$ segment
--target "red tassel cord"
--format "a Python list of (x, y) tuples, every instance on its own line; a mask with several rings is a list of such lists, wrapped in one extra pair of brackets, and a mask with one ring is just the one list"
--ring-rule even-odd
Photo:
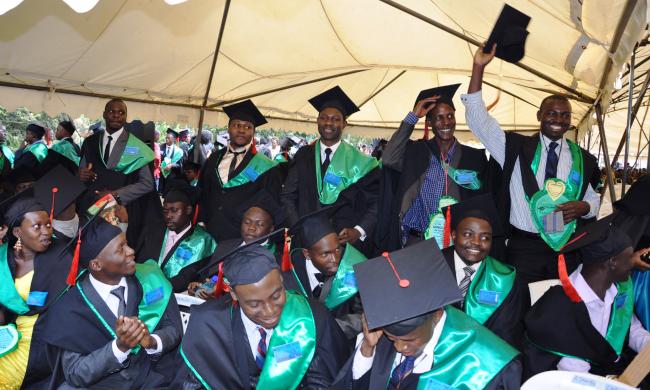
[(80, 253), (81, 237), (81, 230), (79, 230), (77, 243), (75, 247), (73, 258), (70, 270), (66, 280), (67, 285), (71, 286), (75, 285), (78, 273)]
[(429, 125), (428, 120), (425, 119), (425, 123), (424, 132), (422, 139), (423, 140), (428, 140), (429, 138)]
[[(572, 302), (581, 302), (582, 300), (579, 295), (575, 288), (570, 281), (566, 265), (565, 257), (563, 253), (558, 254), (558, 274), (565, 294), (569, 297)], [(560, 250), (561, 251), (569, 245), (577, 241), (587, 235), (587, 231), (582, 233), (565, 244)]]
[(451, 232), (451, 206), (447, 207), (445, 218), (445, 222), (443, 234), (443, 248), (446, 248), (450, 246), (451, 242), (450, 234)]
[(226, 293), (226, 288), (225, 284), (223, 280), (223, 263), (222, 261), (219, 265), (218, 272), (218, 278), (217, 283), (214, 290), (213, 296), (216, 298), (220, 297), (225, 291)]
[(290, 239), (288, 235), (288, 231), (289, 230), (285, 229), (284, 243), (282, 259), (281, 266), (282, 271), (285, 272), (289, 271), (293, 269), (293, 265), (291, 261), (290, 250)]
[(56, 193), (58, 193), (58, 188), (56, 187), (52, 187), (51, 191), (52, 195), (52, 198), (51, 207), (49, 219), (50, 219), (50, 224), (54, 223), (53, 222), (55, 205), (55, 201)]

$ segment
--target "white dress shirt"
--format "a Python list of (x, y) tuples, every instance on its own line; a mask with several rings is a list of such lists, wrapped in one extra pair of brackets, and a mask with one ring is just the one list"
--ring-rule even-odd
[[(465, 271), (463, 270), (467, 265), (461, 258), (455, 250), (454, 252), (454, 264), (456, 280), (459, 286), (461, 282), (465, 277)], [(470, 277), (470, 281), (472, 281), (476, 275), (476, 272), (480, 266), (482, 262), (478, 262), (469, 266), (475, 271)]]
[(79, 218), (76, 213), (73, 218), (67, 221), (63, 221), (55, 219), (52, 220), (52, 228), (55, 230), (60, 232), (67, 237), (72, 237), (76, 236), (78, 231), (79, 225)]
[[(605, 293), (604, 301), (600, 299), (587, 283), (581, 273), (582, 264), (569, 277), (573, 286), (586, 306), (588, 311), (591, 323), (602, 336), (605, 337), (610, 319), (612, 305), (618, 291), (614, 283)], [(650, 333), (644, 329), (637, 317), (633, 313), (629, 333), (629, 339), (628, 346), (632, 349), (637, 352), (641, 351), (650, 341)], [(584, 372), (590, 371), (590, 363), (575, 358), (563, 357), (557, 365), (557, 370)]]
[[(240, 312), (242, 320), (247, 336), (250, 346), (253, 357), (257, 356), (257, 348), (261, 338), (258, 328), (262, 328), (261, 327), (248, 318), (240, 307)], [(263, 328), (266, 332), (266, 342), (267, 348), (274, 330)]]
[[(330, 158), (330, 163), (334, 156), (342, 141), (339, 140), (338, 142), (331, 146), (327, 146), (320, 141), (321, 167), (327, 156), (325, 152), (326, 148), (331, 149)], [(361, 226), (357, 225), (354, 227), (360, 234), (360, 240), (364, 242), (367, 237), (365, 230)]]
[[(104, 129), (102, 140), (102, 147), (101, 151), (102, 157), (106, 147), (106, 146), (108, 142), (108, 136), (112, 137), (111, 141), (111, 145), (110, 152), (112, 153), (116, 143), (117, 139), (121, 136), (124, 129), (125, 128), (120, 128), (120, 129), (111, 134), (110, 134), (105, 130)], [(107, 159), (111, 156), (107, 156), (109, 157), (104, 157)]]
[(228, 175), (231, 162), (236, 153), (245, 152), (237, 155), (237, 160), (236, 167), (238, 167), (241, 162), (252, 144), (252, 140), (249, 144), (243, 147), (235, 148), (232, 147), (231, 144), (228, 144), (227, 150), (220, 162), (218, 168), (219, 175), (222, 183), (226, 183), (228, 180)]
[(174, 232), (175, 231), (169, 230), (167, 231), (167, 235), (165, 243), (164, 257), (166, 257), (169, 252), (182, 236), (186, 234), (190, 229), (192, 225), (191, 226), (191, 222), (185, 229), (178, 233)]
[[(412, 373), (417, 374), (422, 374), (430, 371), (434, 363), (434, 351), (445, 324), (446, 316), (446, 312), (443, 311), (441, 318), (435, 326), (432, 337), (423, 349), (422, 354), (415, 359)], [(354, 357), (352, 370), (353, 374), (353, 380), (358, 380), (371, 369), (375, 354), (374, 350), (372, 357), (365, 357), (361, 352), (361, 347), (364, 337), (362, 332), (357, 336), (356, 349)], [(401, 353), (397, 352), (392, 366), (391, 373), (394, 368), (401, 363), (404, 358)]]
[(319, 282), (315, 275), (319, 273), (321, 273), (315, 266), (311, 260), (312, 259), (306, 258), (305, 262), (306, 270), (306, 271), (310, 285), (310, 291), (313, 291), (316, 287), (321, 285), (321, 282)]
[[(506, 138), (505, 133), (500, 127), (496, 119), (489, 115), (482, 98), (482, 92), (478, 91), (474, 93), (461, 95), (461, 99), (466, 109), (466, 121), (473, 134), (480, 140), (494, 159), (503, 167), (506, 156)], [(511, 200), (510, 217), (510, 223), (518, 229), (534, 233), (539, 233), (533, 224), (522, 181), (519, 158), (517, 157), (510, 181), (509, 188)], [(563, 140), (557, 152), (559, 158), (556, 177), (566, 182), (571, 169), (572, 157), (568, 143)], [(600, 197), (589, 183), (582, 200), (590, 204), (590, 211), (581, 218), (585, 219), (597, 216), (600, 206)], [(539, 188), (543, 188), (547, 155), (547, 148), (551, 141), (540, 133), (540, 140), (542, 144), (540, 160), (536, 178)], [(590, 178), (585, 175), (582, 180), (587, 182)]]
[[(118, 285), (110, 285), (99, 281), (91, 275), (89, 275), (89, 279), (93, 287), (115, 316), (117, 317), (118, 309), (120, 301), (115, 295), (111, 294), (112, 290), (121, 286), (124, 286), (124, 300), (126, 305), (128, 297), (128, 285), (125, 277), (122, 277)], [(122, 352), (117, 346), (116, 338), (112, 343), (112, 350), (115, 357), (121, 365), (128, 357), (131, 351)], [(157, 347), (154, 349), (144, 349), (149, 354), (155, 354), (162, 351), (162, 342), (159, 336), (154, 334), (150, 334), (156, 341)]]

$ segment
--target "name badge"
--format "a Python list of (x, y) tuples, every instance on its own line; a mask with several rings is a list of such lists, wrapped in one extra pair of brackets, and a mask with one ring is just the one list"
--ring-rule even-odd
[(473, 183), (477, 176), (476, 172), (472, 171), (462, 170), (457, 170), (455, 175), (456, 177), (456, 183), (462, 185), (468, 185)]
[(579, 172), (575, 171), (571, 171), (569, 176), (570, 180), (576, 184), (576, 185), (579, 184), (580, 180), (580, 176)]
[(255, 182), (260, 175), (251, 167), (248, 167), (243, 171), (244, 173), (250, 181)]
[(571, 383), (577, 384), (582, 386), (593, 387), (595, 388), (597, 385), (596, 381), (592, 379), (584, 377), (577, 375), (575, 375), (572, 380)]
[(335, 186), (337, 186), (341, 183), (342, 179), (341, 177), (330, 172), (327, 172), (324, 177), (324, 181)]
[(498, 292), (489, 290), (481, 289), (479, 292), (477, 299), (478, 298), (479, 303), (494, 306), (498, 305), (500, 300), (500, 293)]
[(348, 287), (357, 288), (357, 284), (355, 275), (353, 271), (346, 272), (342, 280), (344, 286)]
[(162, 287), (159, 287), (155, 289), (146, 293), (145, 296), (145, 305), (149, 305), (158, 301), (163, 298), (164, 294), (163, 289)]
[(129, 155), (137, 155), (140, 153), (140, 149), (138, 147), (134, 146), (126, 146), (124, 150), (124, 154)]
[(451, 386), (432, 378), (428, 378), (426, 382), (424, 389), (427, 390), (452, 390), (456, 388), (452, 386)]
[(287, 361), (293, 360), (297, 358), (302, 356), (302, 352), (298, 341), (293, 342), (277, 346), (272, 348), (273, 354), (277, 362), (280, 363)]
[(542, 218), (542, 222), (545, 233), (563, 233), (564, 229), (563, 215), (561, 211), (557, 211), (544, 215)]
[(41, 307), (45, 305), (46, 297), (47, 299), (48, 292), (36, 291), (30, 291), (26, 303), (30, 306), (37, 306)]
[(615, 302), (616, 308), (619, 309), (625, 304), (627, 297), (627, 293), (622, 293), (617, 296), (616, 295)]
[(187, 262), (192, 257), (193, 253), (191, 250), (185, 247), (179, 246), (176, 251), (176, 255), (185, 262)]

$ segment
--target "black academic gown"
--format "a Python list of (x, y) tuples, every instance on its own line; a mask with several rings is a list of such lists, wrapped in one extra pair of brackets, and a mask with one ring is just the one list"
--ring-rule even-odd
[[(515, 281), (512, 288), (501, 304), (487, 320), (483, 325), (487, 328), (519, 351), (523, 351), (524, 329), (523, 319), (530, 307), (530, 292), (527, 284), (518, 277), (515, 277)], [(442, 250), (445, 259), (453, 275), (455, 276), (454, 251), (454, 245)], [(457, 308), (461, 309), (460, 304), (455, 304)]]
[[(102, 160), (99, 148), (102, 132), (98, 132), (86, 138), (81, 148), (81, 158), (88, 163), (92, 163), (92, 170), (98, 175), (95, 182), (86, 183), (87, 189), (78, 202), (78, 209), (87, 210), (94, 202), (98, 200), (95, 191), (113, 191), (139, 181), (139, 169), (127, 175), (107, 168)], [(140, 234), (148, 225), (163, 224), (162, 207), (160, 200), (156, 192), (152, 191), (142, 196), (126, 205), (129, 221), (126, 234), (128, 242), (133, 243), (137, 242)], [(111, 150), (111, 155), (117, 152), (115, 148)], [(149, 169), (153, 169), (153, 161), (149, 165)]]
[[(372, 238), (377, 224), (379, 183), (381, 169), (377, 167), (369, 172), (357, 182), (351, 185), (340, 193), (334, 205), (340, 205), (331, 216), (332, 222), (336, 232), (340, 232), (343, 228), (353, 228), (358, 225), (364, 230), (367, 236), (365, 241), (358, 241), (353, 245), (368, 257), (371, 253)], [(316, 146), (314, 144), (301, 147), (290, 162), (287, 176), (281, 198), (283, 206), (287, 215), (287, 224), (290, 226), (296, 223), (300, 217), (325, 207), (320, 201), (317, 187), (315, 150)]]
[[(253, 389), (258, 380), (260, 372), (256, 365), (241, 317), (239, 306), (233, 306), (231, 296), (227, 295), (192, 308), (191, 316), (182, 345), (183, 354), (191, 361), (194, 367), (202, 377), (213, 389), (246, 390)], [(317, 337), (315, 353), (310, 365), (298, 389), (321, 389), (328, 388), (348, 356), (348, 349), (344, 342), (344, 337), (325, 308), (317, 302), (309, 301), (315, 322)], [(178, 370), (171, 389), (197, 389), (202, 388), (198, 380), (184, 363)]]
[[(61, 165), (72, 174), (76, 176), (78, 172), (78, 165), (74, 162), (68, 158), (52, 149), (50, 149), (46, 157), (40, 164), (37, 170), (38, 176), (41, 177), (48, 173), (52, 169), (58, 165)], [(77, 155), (80, 155), (81, 151), (80, 147), (70, 138), (66, 138), (58, 142), (67, 142), (71, 144)]]
[(620, 360), (612, 347), (591, 323), (587, 308), (583, 302), (575, 303), (570, 300), (561, 286), (554, 286), (545, 293), (533, 306), (525, 318), (526, 334), (526, 343), (524, 355), (524, 380), (538, 373), (550, 370), (555, 370), (562, 356), (547, 352), (549, 350), (589, 360), (591, 364), (591, 373), (598, 375), (620, 375), (635, 354), (628, 346), (629, 330), (624, 345)]
[[(379, 203), (379, 209), (383, 211), (380, 215), (377, 232), (375, 239), (375, 246), (391, 251), (401, 249), (402, 225), (402, 220), (413, 200), (420, 193), (421, 187), (414, 192), (414, 187), (418, 181), (422, 181), (430, 164), (433, 155), (440, 160), (440, 152), (438, 144), (434, 139), (428, 140), (408, 140), (401, 171), (394, 170), (384, 165), (382, 169), (381, 191)], [(487, 166), (487, 158), (483, 149), (477, 149), (457, 143), (453, 160), (458, 160), (457, 164), (452, 161), (454, 168), (476, 171), (483, 186), (478, 190), (470, 190), (458, 185), (460, 201), (482, 194), (487, 190), (489, 181), (486, 174)], [(405, 196), (412, 198), (406, 208), (402, 209)], [(402, 126), (408, 125), (403, 122)]]
[[(337, 377), (334, 385), (331, 389), (338, 390), (396, 390), (396, 388), (390, 381), (390, 376), (392, 372), (392, 367), (396, 354), (393, 343), (384, 336), (382, 336), (376, 347), (372, 367), (367, 373), (357, 380), (352, 380), (352, 368), (354, 359), (354, 355), (349, 358)], [(517, 357), (502, 368), (500, 372), (492, 379), (484, 389), (487, 390), (518, 390), (521, 385), (521, 373), (522, 369), (520, 360)], [(413, 373), (403, 379), (399, 386), (399, 390), (416, 390), (420, 375)]]
[[(105, 363), (101, 358), (94, 364), (89, 363), (89, 371), (78, 374), (88, 377), (96, 377), (100, 379), (81, 387), (94, 389), (141, 388), (165, 388), (172, 379), (174, 368), (180, 364), (177, 353), (178, 343), (183, 332), (178, 307), (174, 296), (172, 295), (159, 323), (153, 333), (164, 332), (161, 336), (164, 352), (149, 356), (142, 347), (136, 355), (132, 355), (121, 365), (109, 372), (101, 371)], [(77, 287), (72, 287), (66, 293), (50, 310), (45, 327), (47, 331), (44, 339), (47, 344), (48, 356), (54, 370), (49, 388), (55, 388), (65, 382), (67, 377), (61, 362), (64, 351), (76, 353), (87, 357), (105, 347), (114, 339), (84, 301)], [(89, 301), (93, 303), (98, 312), (114, 332), (117, 319), (93, 287), (86, 273), (79, 281)], [(131, 317), (138, 317), (138, 305), (142, 299), (142, 287), (134, 276), (128, 276), (127, 281), (129, 287), (125, 315)], [(111, 351), (102, 358), (114, 358)], [(168, 338), (176, 339), (176, 343), (169, 344)]]
[[(224, 188), (218, 176), (218, 166), (228, 148), (224, 148), (211, 154), (201, 170), (198, 186), (201, 192), (201, 198), (199, 204), (199, 221), (203, 221), (206, 225), (206, 231), (212, 235), (217, 242), (240, 237), (240, 228), (242, 216), (241, 209), (242, 202), (252, 198), (260, 189), (266, 189), (271, 195), (279, 198), (280, 189), (282, 185), (277, 167), (272, 168), (260, 175), (256, 180), (237, 187)], [(233, 178), (247, 167), (253, 157), (250, 148), (233, 173)]]
[[(180, 145), (175, 145), (175, 147), (183, 151), (183, 156), (177, 163), (179, 166), (171, 169), (168, 176), (166, 178), (161, 174), (160, 179), (162, 183), (161, 188), (163, 189), (161, 192), (167, 191), (166, 184), (173, 180), (178, 179), (184, 179), (182, 167), (183, 161), (185, 160), (186, 152)], [(168, 147), (166, 143), (159, 144), (160, 150), (160, 158), (162, 162), (166, 156), (167, 157), (168, 152), (171, 152), (171, 147)], [(161, 170), (162, 173), (162, 167)]]
[[(154, 225), (150, 225), (144, 233), (140, 235), (139, 240), (135, 247), (136, 255), (136, 262), (142, 263), (150, 259), (158, 261), (162, 247), (166, 230), (166, 226), (158, 224)], [(206, 265), (211, 257), (206, 257), (182, 269), (179, 274), (170, 279), (174, 292), (182, 292), (186, 290), (189, 283), (199, 279), (198, 271)], [(182, 242), (194, 232), (194, 227), (191, 227), (175, 244), (170, 250), (161, 264), (162, 269), (174, 252)]]
[[(346, 336), (351, 347), (353, 347), (356, 336), (361, 330), (360, 325), (360, 316), (363, 311), (363, 309), (359, 295), (358, 293), (333, 309), (329, 310)], [(302, 293), (301, 285), (309, 299), (317, 301), (324, 302), (328, 291), (328, 281), (325, 281), (321, 296), (317, 297), (313, 294), (309, 281), (306, 268), (306, 260), (301, 251), (294, 251), (292, 257), (292, 261), (295, 273), (291, 271), (283, 272), (283, 279), (286, 288)]]
[[(29, 306), (30, 310), (22, 316), (39, 315), (33, 330), (26, 372), (22, 386), (23, 389), (40, 389), (46, 384), (51, 372), (50, 366), (48, 362), (44, 340), (44, 336), (48, 331), (45, 325), (48, 310), (66, 288), (66, 279), (72, 260), (72, 255), (68, 252), (63, 252), (66, 242), (54, 239), (49, 249), (45, 252), (37, 254), (34, 260), (34, 273), (31, 285), (30, 291), (36, 291), (47, 292), (45, 306)], [(11, 275), (15, 277), (16, 265), (12, 250), (9, 247), (7, 259)], [(4, 311), (7, 323), (15, 322), (17, 315), (0, 306), (0, 310)]]

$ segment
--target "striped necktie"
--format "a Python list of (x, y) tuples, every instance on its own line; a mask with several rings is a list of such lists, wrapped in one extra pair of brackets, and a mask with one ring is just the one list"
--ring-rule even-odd
[(396, 366), (391, 375), (390, 381), (394, 386), (399, 387), (400, 382), (412, 372), (414, 367), (415, 357), (411, 356), (408, 356), (400, 363)]
[(461, 281), (459, 285), (459, 288), (461, 292), (463, 297), (465, 297), (468, 291), (469, 286), (471, 282), (471, 277), (474, 273), (475, 272), (473, 268), (469, 266), (467, 266), (463, 268), (465, 275)]
[(263, 368), (267, 351), (266, 336), (266, 332), (264, 328), (258, 327), (259, 332), (261, 337), (257, 347), (257, 353), (255, 358), (256, 364), (261, 371)]

